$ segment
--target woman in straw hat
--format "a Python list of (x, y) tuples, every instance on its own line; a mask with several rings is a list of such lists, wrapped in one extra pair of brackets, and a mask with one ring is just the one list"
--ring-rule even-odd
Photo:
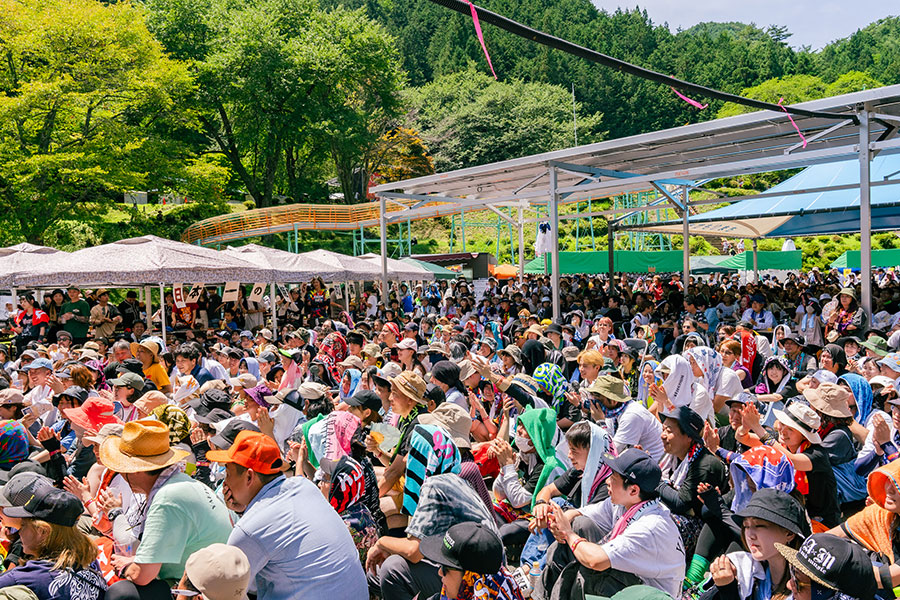
[(110, 470), (120, 474), (133, 492), (147, 497), (133, 519), (129, 519), (140, 542), (133, 557), (114, 555), (111, 562), (126, 580), (115, 584), (110, 588), (116, 599), (153, 597), (164, 590), (167, 596), (169, 587), (165, 581), (177, 581), (182, 577), (186, 560), (193, 552), (213, 543), (225, 543), (232, 528), (226, 508), (208, 487), (184, 474), (180, 466), (188, 452), (170, 447), (170, 431), (163, 423), (152, 421), (134, 421), (125, 424), (121, 437), (108, 437), (100, 447), (100, 461)]
[(144, 376), (152, 381), (155, 385), (157, 389), (165, 394), (171, 394), (173, 390), (168, 374), (166, 370), (161, 363), (160, 358), (161, 346), (155, 341), (147, 339), (140, 342), (135, 342), (131, 343), (131, 349), (132, 353), (142, 364)]

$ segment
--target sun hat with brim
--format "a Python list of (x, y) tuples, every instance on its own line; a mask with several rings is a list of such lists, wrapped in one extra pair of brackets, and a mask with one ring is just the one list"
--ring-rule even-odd
[(80, 427), (89, 432), (98, 432), (104, 425), (112, 423), (122, 423), (114, 414), (115, 410), (113, 402), (99, 397), (93, 397), (87, 399), (81, 406), (64, 410), (64, 413), (71, 423)]
[(845, 287), (839, 291), (838, 295), (844, 295), (848, 296), (855, 301), (858, 300), (856, 294), (855, 290), (853, 288)]
[(801, 433), (810, 443), (817, 444), (821, 444), (822, 441), (817, 431), (821, 424), (820, 418), (812, 408), (798, 402), (793, 402), (788, 405), (784, 411), (777, 409), (773, 409), (773, 413), (778, 421), (787, 426)]
[(212, 450), (207, 452), (206, 456), (209, 461), (221, 464), (234, 463), (260, 474), (275, 474), (281, 472), (284, 465), (277, 442), (270, 437), (260, 432), (242, 431), (237, 436), (233, 444), (226, 450)]
[(141, 414), (148, 415), (156, 408), (161, 405), (168, 404), (168, 398), (161, 392), (157, 390), (152, 390), (145, 393), (133, 403), (133, 404)]
[(121, 437), (124, 427), (124, 423), (109, 423), (102, 426), (98, 432), (85, 434), (82, 439), (85, 441), (90, 442), (96, 445), (101, 445), (104, 441), (110, 437)]
[[(46, 475), (46, 470), (42, 464), (28, 460), (23, 460), (7, 471), (0, 471), (0, 483), (7, 484), (17, 475), (22, 474), (28, 474), (22, 481), (39, 476), (52, 486), (53, 482)], [(5, 494), (9, 493), (10, 497), (14, 497), (17, 488), (12, 488), (0, 487), (0, 507), (13, 505)], [(27, 500), (28, 495), (24, 495), (24, 499), (20, 504)]]
[(511, 357), (515, 364), (522, 365), (522, 358), (521, 349), (516, 345), (512, 344), (507, 346), (502, 349), (498, 350), (498, 355), (507, 355)]
[(7, 517), (26, 518), (34, 518), (50, 523), (66, 527), (72, 527), (78, 522), (84, 509), (80, 500), (68, 491), (57, 489), (51, 486), (39, 486), (34, 492), (30, 499), (22, 506), (13, 506), (2, 510)]
[(534, 324), (528, 327), (525, 334), (535, 334), (540, 337), (544, 337), (544, 333), (543, 328), (539, 325)]
[(459, 371), (459, 381), (464, 382), (469, 378), (479, 373), (475, 370), (475, 368), (469, 360), (463, 360), (458, 363)]
[(886, 356), (890, 352), (887, 341), (882, 336), (873, 336), (864, 341), (859, 344), (860, 346), (869, 350), (876, 354), (877, 356), (882, 357)]
[(125, 424), (121, 437), (110, 437), (101, 444), (99, 452), (100, 461), (104, 466), (117, 473), (132, 473), (156, 470), (178, 463), (189, 455), (188, 451), (170, 448), (170, 432), (166, 425), (157, 421), (133, 421)]
[(811, 525), (804, 506), (787, 492), (773, 488), (762, 488), (754, 492), (748, 503), (734, 515), (734, 519), (740, 527), (744, 518), (756, 518), (770, 522), (783, 528), (804, 539), (811, 534)]
[(529, 375), (522, 373), (514, 375), (511, 381), (511, 385), (516, 385), (532, 396), (540, 396), (540, 385), (538, 381)]
[(853, 413), (849, 407), (849, 402), (852, 397), (852, 393), (845, 388), (837, 384), (831, 383), (822, 383), (816, 389), (808, 388), (803, 391), (803, 395), (812, 407), (819, 412), (832, 417), (841, 418), (853, 417)]
[(587, 392), (604, 396), (604, 397), (619, 403), (624, 403), (631, 399), (625, 392), (624, 385), (624, 381), (620, 378), (609, 375), (599, 375), (591, 384), (587, 389)]
[(159, 362), (160, 346), (155, 342), (151, 340), (144, 340), (140, 342), (132, 342), (130, 345), (131, 352), (136, 358), (138, 355), (138, 349), (143, 348), (152, 354), (152, 362), (155, 363)]
[(392, 390), (410, 399), (419, 404), (425, 404), (425, 399), (426, 385), (421, 376), (414, 372), (410, 371), (404, 371), (391, 381), (391, 386)]
[(419, 415), (418, 420), (420, 424), (438, 426), (449, 434), (458, 448), (471, 448), (470, 434), (472, 423), (472, 419), (468, 411), (453, 403), (444, 402), (432, 412)]
[(364, 367), (362, 359), (359, 357), (354, 355), (350, 355), (338, 364), (341, 366), (348, 368), (354, 368), (362, 371)]
[(204, 415), (196, 414), (194, 415), (193, 420), (197, 423), (205, 424), (209, 425), (223, 421), (235, 417), (233, 413), (226, 411), (220, 408), (214, 408)]
[(671, 412), (664, 412), (659, 415), (663, 418), (670, 418), (678, 422), (679, 427), (683, 433), (695, 441), (699, 442), (703, 441), (702, 434), (705, 423), (704, 419), (695, 411), (687, 406), (675, 407)]
[(863, 547), (849, 540), (827, 533), (813, 534), (806, 539), (797, 551), (783, 544), (775, 543), (775, 547), (790, 565), (806, 575), (814, 582), (830, 590), (849, 592), (854, 598), (865, 599), (873, 598), (877, 589), (874, 572), (871, 560)]
[(867, 484), (868, 494), (877, 505), (884, 508), (885, 492), (885, 484), (889, 481), (900, 491), (900, 460), (895, 460), (875, 470), (869, 475)]
[(186, 576), (201, 598), (212, 600), (247, 600), (247, 591), (251, 576), (249, 560), (239, 547), (219, 543), (215, 543), (194, 552), (186, 561), (184, 570)]
[(0, 406), (21, 404), (24, 405), (30, 405), (30, 401), (26, 401), (25, 397), (21, 391), (13, 388), (8, 388), (0, 391)]

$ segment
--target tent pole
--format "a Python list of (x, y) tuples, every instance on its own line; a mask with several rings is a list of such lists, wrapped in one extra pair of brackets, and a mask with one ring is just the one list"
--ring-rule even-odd
[(166, 325), (165, 311), (164, 292), (164, 285), (160, 283), (159, 287), (160, 291), (161, 323), (161, 336), (163, 343), (164, 347), (167, 346)]
[(524, 266), (525, 262), (524, 257), (524, 210), (520, 205), (518, 208), (518, 248), (519, 282), (520, 288), (523, 284), (524, 276)]
[(609, 295), (615, 295), (614, 274), (615, 268), (614, 245), (615, 236), (613, 223), (608, 222), (608, 232), (607, 236), (608, 240), (608, 265), (609, 287)]
[(759, 284), (758, 254), (758, 240), (753, 238), (753, 261), (754, 279), (754, 283)]
[(143, 286), (144, 295), (145, 299), (146, 317), (147, 333), (152, 332), (152, 295), (151, 290), (149, 286)]
[(683, 284), (686, 291), (689, 284), (690, 274), (690, 244), (689, 239), (690, 235), (689, 228), (689, 219), (690, 215), (689, 208), (689, 190), (687, 186), (682, 186), (683, 213), (683, 269), (684, 273), (683, 280)]
[(389, 297), (387, 257), (387, 228), (386, 205), (386, 200), (384, 196), (379, 196), (380, 208), (380, 242), (381, 264), (381, 272), (382, 294), (381, 300), (386, 307), (390, 305), (388, 301)]
[(276, 292), (276, 285), (273, 281), (270, 285), (270, 302), (271, 306), (272, 326), (273, 337), (276, 341), (278, 338), (277, 331), (277, 315)]
[(559, 196), (557, 192), (557, 172), (555, 166), (549, 166), (549, 201), (548, 210), (550, 219), (551, 231), (551, 271), (553, 316), (556, 321), (561, 318), (560, 307), (560, 276), (559, 253), (559, 225), (558, 204)]
[(860, 259), (861, 281), (861, 305), (870, 319), (872, 318), (871, 257), (871, 229), (870, 164), (871, 154), (869, 146), (870, 140), (869, 106), (865, 106), (858, 116), (860, 121), (859, 140), (860, 196), (860, 232), (861, 238)]

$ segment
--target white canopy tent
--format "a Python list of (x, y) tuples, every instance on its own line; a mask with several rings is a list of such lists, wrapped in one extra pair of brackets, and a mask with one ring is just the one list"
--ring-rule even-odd
[[(362, 259), (322, 249), (318, 249), (296, 255), (311, 260), (327, 265), (329, 272), (335, 272), (336, 276), (331, 280), (337, 282), (377, 280), (381, 278), (381, 269)], [(329, 279), (322, 275), (323, 280)]]
[[(391, 258), (387, 258), (388, 276), (388, 280), (405, 281), (431, 281), (435, 279), (435, 274), (415, 264)], [(377, 277), (380, 278), (381, 274), (381, 259), (380, 255), (374, 253), (370, 253), (357, 257), (371, 264), (377, 271)]]
[(265, 281), (275, 283), (290, 283), (306, 281), (314, 277), (320, 276), (326, 281), (339, 281), (343, 276), (343, 270), (335, 268), (335, 264), (320, 261), (308, 255), (298, 254), (254, 244), (249, 244), (242, 246), (229, 246), (222, 252), (252, 263), (269, 272), (269, 278)]
[(18, 279), (22, 273), (26, 273), (38, 268), (47, 263), (49, 258), (67, 255), (68, 253), (53, 248), (25, 243), (21, 243), (16, 245), (0, 249), (0, 288), (7, 288), (11, 289), (22, 286)]

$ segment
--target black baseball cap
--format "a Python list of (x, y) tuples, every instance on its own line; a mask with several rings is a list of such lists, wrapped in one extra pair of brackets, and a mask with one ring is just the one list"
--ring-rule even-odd
[(702, 442), (702, 434), (705, 424), (704, 419), (690, 407), (686, 406), (680, 406), (669, 412), (660, 414), (664, 418), (670, 418), (677, 421), (682, 432), (687, 435), (695, 441)]
[(381, 397), (375, 391), (365, 389), (357, 392), (350, 398), (344, 401), (348, 406), (357, 407), (361, 407), (369, 409), (377, 413), (382, 407)]
[(235, 416), (234, 414), (221, 408), (213, 408), (204, 414), (197, 412), (194, 417), (194, 420), (198, 423), (207, 424), (211, 424), (226, 420)]
[(68, 491), (56, 489), (51, 485), (41, 485), (36, 488), (28, 501), (22, 506), (15, 506), (4, 508), (4, 514), (10, 517), (27, 518), (36, 518), (54, 524), (71, 527), (77, 523), (84, 509), (81, 501)]
[(734, 520), (740, 525), (745, 517), (761, 519), (775, 524), (803, 538), (811, 535), (811, 525), (805, 509), (801, 503), (786, 492), (772, 488), (763, 488), (756, 491), (744, 508), (737, 512), (734, 516)]
[(129, 358), (117, 364), (116, 373), (121, 374), (127, 372), (131, 372), (139, 375), (143, 377), (143, 366), (140, 360), (134, 358)]
[(219, 408), (229, 412), (232, 404), (231, 396), (227, 392), (217, 389), (210, 389), (205, 392), (196, 398), (188, 402), (186, 406), (192, 408), (199, 414), (208, 414), (212, 409)]
[(230, 421), (223, 429), (220, 433), (210, 438), (210, 443), (217, 448), (222, 449), (227, 449), (232, 446), (238, 434), (242, 431), (247, 431), (260, 432), (260, 428), (248, 421), (236, 418)]
[(813, 534), (805, 540), (798, 551), (777, 542), (775, 546), (792, 567), (807, 575), (814, 583), (835, 591), (852, 591), (852, 596), (861, 600), (874, 598), (877, 588), (872, 563), (864, 548), (846, 539), (827, 533)]
[(634, 448), (628, 448), (616, 457), (610, 454), (604, 455), (604, 461), (612, 470), (628, 480), (637, 484), (642, 491), (651, 492), (656, 490), (661, 480), (661, 471), (659, 465), (644, 451)]
[(70, 386), (63, 391), (57, 394), (53, 398), (52, 403), (55, 407), (59, 405), (59, 399), (62, 397), (68, 397), (73, 399), (78, 402), (79, 405), (84, 403), (87, 399), (89, 394), (85, 389), (79, 386)]
[[(12, 477), (20, 473), (32, 473), (46, 476), (46, 471), (42, 464), (29, 460), (25, 460), (16, 464), (10, 469), (7, 471), (0, 470), (0, 483), (6, 483), (11, 480)], [(0, 496), (2, 496), (2, 488), (0, 488)]]
[(437, 564), (461, 571), (469, 571), (484, 575), (495, 574), (501, 570), (503, 558), (503, 544), (498, 535), (480, 523), (467, 522), (454, 525), (443, 535), (429, 536), (421, 540), (419, 548), (424, 557)]

